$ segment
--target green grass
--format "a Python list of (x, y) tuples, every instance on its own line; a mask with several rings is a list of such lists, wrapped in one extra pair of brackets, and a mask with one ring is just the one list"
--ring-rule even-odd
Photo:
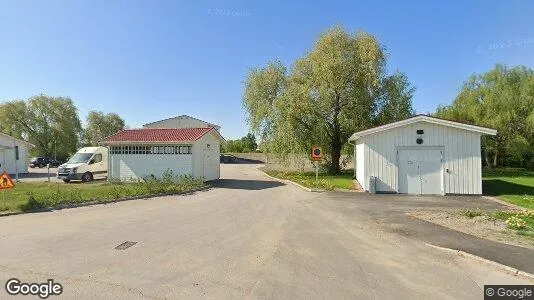
[(294, 172), (280, 171), (270, 170), (265, 172), (274, 177), (293, 181), (302, 185), (309, 188), (323, 189), (327, 190), (344, 189), (351, 190), (355, 189), (354, 185), (353, 176), (353, 170), (344, 170), (341, 174), (337, 175), (319, 174), (319, 180), (315, 179), (315, 172)]
[(525, 214), (515, 212), (505, 211), (497, 211), (499, 212), (494, 212), (489, 215), (492, 217), (501, 220), (505, 221), (511, 217), (514, 216), (526, 222), (526, 224), (525, 228), (517, 230), (515, 231), (520, 235), (532, 238), (534, 238), (534, 213), (530, 212), (530, 216), (526, 216)]
[(16, 183), (15, 188), (0, 191), (0, 212), (9, 212), (28, 211), (46, 208), (54, 208), (87, 202), (94, 202), (103, 203), (129, 197), (151, 196), (163, 194), (175, 194), (182, 193), (197, 189), (205, 186), (205, 183), (201, 180), (188, 177), (180, 177), (179, 179), (173, 180), (168, 180), (149, 179), (143, 182), (133, 183), (110, 183), (106, 182), (80, 183), (72, 183), (68, 184), (62, 183)]
[(483, 173), (483, 190), (484, 194), (494, 196), (513, 204), (532, 209), (534, 208), (534, 171), (528, 171), (521, 169), (498, 169), (490, 171), (485, 170)]
[(484, 215), (484, 213), (482, 211), (478, 210), (472, 210), (467, 209), (463, 210), (459, 213), (462, 215), (469, 218), (473, 218), (475, 217)]

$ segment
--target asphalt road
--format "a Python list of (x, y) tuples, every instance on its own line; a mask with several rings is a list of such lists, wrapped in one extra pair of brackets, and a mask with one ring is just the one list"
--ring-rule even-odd
[[(349, 201), (346, 194), (306, 192), (292, 185), (286, 185), (267, 178), (254, 169), (255, 165), (222, 165), (223, 179), (211, 190), (184, 196), (164, 197), (48, 212), (0, 217), (0, 282), (4, 285), (8, 278), (16, 277), (26, 282), (43, 282), (50, 277), (63, 285), (64, 292), (60, 298), (107, 298), (136, 299), (140, 298), (281, 299), (413, 299), (483, 299), (483, 284), (519, 284), (528, 282), (479, 263), (431, 248), (413, 236), (390, 230), (368, 211), (369, 207), (360, 209)], [(138, 243), (127, 250), (114, 250), (116, 246), (126, 241), (134, 241)], [(390, 209), (391, 204), (385, 203), (383, 210)], [(2, 288), (0, 298), (7, 294)]]

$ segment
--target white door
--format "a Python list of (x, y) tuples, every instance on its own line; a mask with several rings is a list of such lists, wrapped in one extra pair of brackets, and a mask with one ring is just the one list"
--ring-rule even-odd
[(442, 166), (442, 150), (436, 149), (402, 149), (398, 151), (399, 155), (399, 168), (398, 172), (399, 180), (399, 193), (416, 194), (442, 194), (442, 178), (441, 174)]
[(216, 168), (215, 168), (213, 148), (209, 147), (205, 149), (204, 148), (203, 167), (203, 176), (205, 180), (212, 180), (217, 179)]

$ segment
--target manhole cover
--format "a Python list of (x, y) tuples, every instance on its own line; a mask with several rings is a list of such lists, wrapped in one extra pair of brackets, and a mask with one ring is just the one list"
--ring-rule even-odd
[(127, 241), (121, 244), (114, 248), (117, 250), (125, 250), (131, 247), (136, 244), (138, 243), (136, 242), (131, 241)]

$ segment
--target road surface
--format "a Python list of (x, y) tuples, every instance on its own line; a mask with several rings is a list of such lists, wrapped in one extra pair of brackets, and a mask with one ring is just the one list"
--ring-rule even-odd
[[(473, 261), (431, 248), (412, 236), (386, 229), (365, 211), (349, 209), (350, 201), (335, 200), (335, 194), (306, 192), (294, 186), (273, 181), (255, 170), (256, 165), (222, 165), (223, 178), (213, 189), (191, 195), (154, 198), (41, 213), (27, 214), (0, 218), (0, 280), (2, 287), (9, 278), (15, 277), (25, 282), (45, 282), (49, 277), (62, 284), (64, 291), (59, 298), (160, 299), (168, 298), (207, 299), (412, 299), (482, 299), (484, 284), (519, 284), (527, 281)], [(138, 242), (127, 250), (115, 250), (116, 246), (126, 241)], [(4, 298), (7, 292), (2, 288), (0, 298)]]

